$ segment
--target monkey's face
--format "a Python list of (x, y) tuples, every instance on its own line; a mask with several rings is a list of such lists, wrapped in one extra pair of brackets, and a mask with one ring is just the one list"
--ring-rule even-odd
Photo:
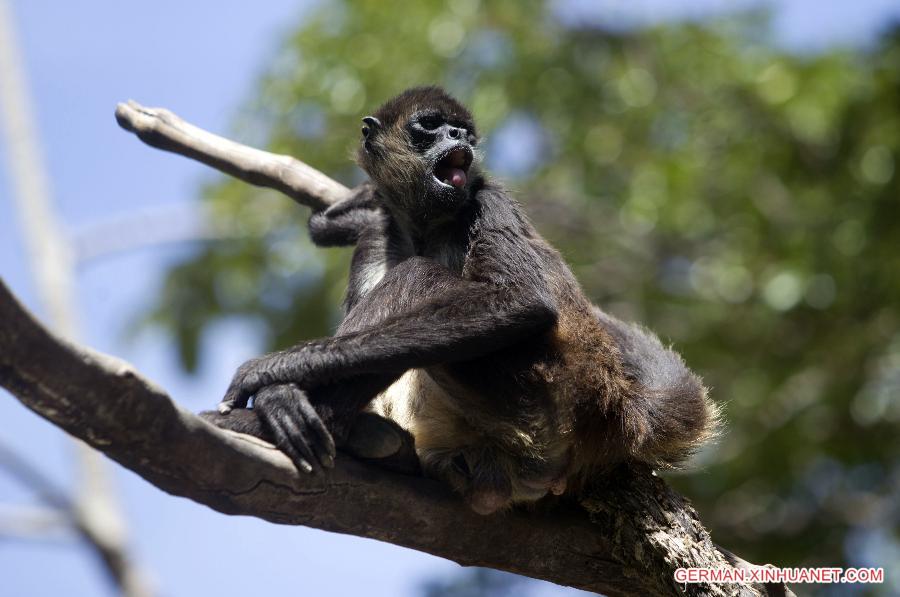
[(453, 489), (462, 495), (469, 506), (477, 513), (487, 515), (520, 504), (536, 502), (549, 494), (560, 495), (566, 491), (567, 454), (533, 456), (511, 453), (502, 447), (492, 443), (477, 443), (452, 450), (433, 450), (417, 448), (420, 459), (427, 473), (450, 484)]
[(431, 403), (427, 405), (429, 416), (417, 419), (414, 431), (417, 453), (426, 473), (447, 483), (460, 494), (474, 511), (480, 514), (488, 514), (508, 508), (515, 504), (536, 502), (549, 494), (560, 495), (565, 491), (569, 460), (569, 445), (537, 430), (532, 435), (520, 426), (494, 421), (488, 430), (466, 419), (461, 413), (448, 411), (442, 406)]
[(413, 150), (420, 155), (426, 167), (424, 177), (426, 196), (429, 200), (451, 205), (463, 200), (468, 196), (469, 182), (469, 171), (474, 158), (474, 148), (476, 141), (473, 124), (433, 108), (417, 112), (410, 117), (406, 126)]
[(383, 192), (384, 198), (400, 210), (415, 217), (433, 218), (454, 214), (469, 197), (476, 159), (477, 134), (471, 116), (465, 108), (444, 92), (435, 88), (418, 88), (407, 91), (382, 106), (375, 115), (364, 118), (363, 137), (358, 162)]

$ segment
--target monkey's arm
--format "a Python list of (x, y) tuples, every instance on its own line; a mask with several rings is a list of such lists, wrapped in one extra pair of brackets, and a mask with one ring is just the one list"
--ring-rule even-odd
[[(411, 258), (389, 271), (384, 279), (348, 316), (348, 321), (336, 336), (306, 342), (287, 350), (252, 359), (239, 368), (222, 402), (224, 409), (246, 405), (248, 398), (265, 386), (283, 383), (295, 383), (304, 390), (365, 374), (399, 375), (409, 369), (477, 358), (529, 336), (549, 329), (555, 322), (557, 315), (552, 300), (543, 293), (524, 288), (514, 288), (464, 280), (455, 276), (442, 266), (424, 258)], [(431, 289), (432, 296), (415, 303), (416, 288)], [(394, 296), (390, 288), (407, 287), (408, 298)], [(353, 313), (366, 313), (365, 317), (356, 318)]]
[[(279, 445), (304, 471), (328, 465), (334, 448), (322, 439), (317, 412), (309, 408), (310, 398), (338, 436), (348, 433), (351, 420), (373, 397), (409, 369), (476, 358), (553, 327), (556, 317), (555, 307), (537, 288), (506, 287), (460, 279), (441, 265), (423, 258), (412, 258), (390, 270), (381, 282), (353, 308), (335, 337), (306, 342), (291, 349), (248, 361), (238, 370), (219, 408), (224, 413), (246, 405), (250, 396), (255, 395), (254, 408)], [(300, 392), (269, 392), (262, 389), (292, 383)], [(318, 462), (307, 461), (313, 455)]]
[(371, 183), (367, 182), (356, 188), (350, 196), (330, 206), (326, 209), (313, 212), (309, 220), (308, 226), (311, 239), (319, 247), (343, 246), (351, 246), (357, 243), (362, 233), (369, 227), (380, 225), (384, 216), (383, 212), (378, 205), (374, 188)]

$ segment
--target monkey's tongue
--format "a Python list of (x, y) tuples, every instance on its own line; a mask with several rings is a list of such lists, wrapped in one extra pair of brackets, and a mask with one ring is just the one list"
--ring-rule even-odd
[(463, 187), (467, 181), (467, 175), (465, 170), (454, 166), (446, 165), (440, 165), (435, 171), (435, 175), (440, 181), (458, 188)]
[(467, 174), (466, 170), (469, 164), (465, 150), (461, 149), (455, 149), (443, 158), (437, 166), (435, 170), (435, 175), (440, 181), (458, 188), (464, 187), (467, 181)]
[(467, 180), (467, 176), (465, 171), (459, 168), (449, 168), (449, 176), (448, 181), (455, 187), (460, 188), (465, 185)]

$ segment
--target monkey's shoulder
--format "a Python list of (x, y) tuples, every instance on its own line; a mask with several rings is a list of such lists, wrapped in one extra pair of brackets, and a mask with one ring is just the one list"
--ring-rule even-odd
[(473, 199), (469, 206), (470, 217), (474, 222), (478, 230), (488, 231), (495, 230), (510, 230), (525, 236), (530, 236), (536, 233), (522, 205), (501, 184), (485, 179), (473, 195)]

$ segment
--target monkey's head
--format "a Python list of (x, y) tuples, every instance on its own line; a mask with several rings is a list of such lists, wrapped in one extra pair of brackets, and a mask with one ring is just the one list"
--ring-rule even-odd
[(531, 428), (521, 421), (514, 423), (491, 417), (486, 418), (481, 410), (478, 417), (474, 418), (445, 405), (431, 404), (427, 406), (429, 417), (417, 420), (414, 432), (416, 439), (416, 450), (425, 474), (444, 481), (460, 494), (474, 511), (480, 514), (490, 514), (516, 505), (536, 502), (549, 494), (560, 495), (566, 492), (570, 461), (570, 444), (568, 439), (538, 427)]
[(477, 134), (472, 116), (464, 106), (439, 87), (419, 87), (409, 89), (382, 105), (373, 115), (363, 118), (362, 138), (357, 160), (382, 193), (389, 206), (417, 218), (431, 218), (452, 215), (468, 200), (473, 182), (477, 177)]

